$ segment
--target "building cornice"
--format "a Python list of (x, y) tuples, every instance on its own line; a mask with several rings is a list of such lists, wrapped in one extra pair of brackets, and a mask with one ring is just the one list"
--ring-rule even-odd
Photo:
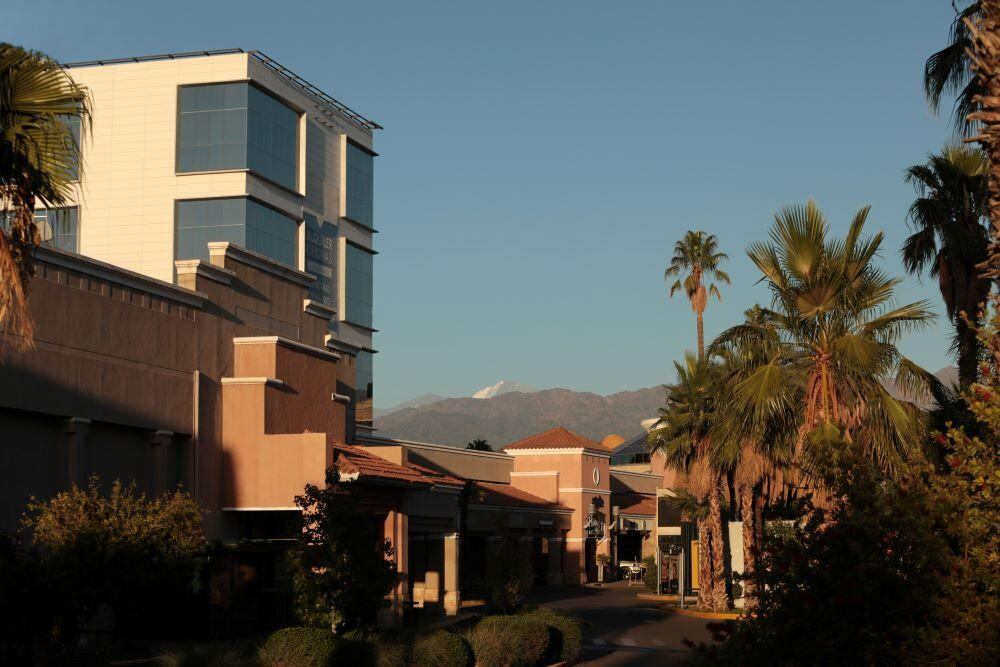
[(303, 300), (303, 311), (306, 313), (323, 318), (328, 320), (332, 318), (336, 315), (336, 309), (319, 301), (308, 299)]
[(559, 476), (561, 472), (557, 471), (512, 471), (510, 474), (511, 477), (540, 477)]
[(230, 285), (233, 277), (235, 277), (235, 272), (218, 265), (212, 264), (198, 259), (193, 260), (178, 260), (174, 262), (177, 276), (192, 275), (201, 276), (224, 285)]
[(609, 473), (613, 475), (625, 475), (645, 478), (650, 479), (662, 479), (663, 476), (652, 473), (647, 473), (623, 470), (621, 470), (611, 465)]
[(300, 285), (307, 288), (316, 278), (310, 274), (299, 270), (290, 266), (272, 259), (262, 254), (228, 242), (209, 242), (208, 247), (211, 258), (230, 258), (259, 270)]
[(612, 492), (608, 490), (583, 487), (561, 487), (557, 490), (561, 493), (590, 493), (604, 495), (612, 495)]
[(233, 344), (237, 346), (242, 345), (253, 345), (270, 344), (281, 345), (289, 348), (308, 353), (328, 359), (337, 360), (341, 360), (341, 355), (335, 352), (311, 346), (307, 344), (296, 341), (279, 336), (258, 336), (256, 337), (233, 337)]
[(563, 455), (587, 455), (610, 459), (610, 453), (606, 452), (602, 452), (588, 448), (522, 448), (504, 450), (508, 455), (516, 457), (521, 456), (540, 456)]
[(221, 385), (266, 385), (281, 388), (287, 385), (279, 379), (263, 376), (257, 377), (221, 377)]
[(530, 507), (478, 504), (469, 504), (469, 510), (478, 509), (478, 510), (495, 511), (518, 512), (541, 514), (555, 514), (572, 515), (575, 510), (566, 508), (554, 508), (550, 509)]
[(35, 259), (50, 265), (70, 270), (119, 284), (134, 289), (140, 290), (161, 298), (167, 299), (196, 308), (201, 308), (207, 298), (204, 294), (163, 281), (108, 263), (46, 246), (38, 246), (34, 253)]

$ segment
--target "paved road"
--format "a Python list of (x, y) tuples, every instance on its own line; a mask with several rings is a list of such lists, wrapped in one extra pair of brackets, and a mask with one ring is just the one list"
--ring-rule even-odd
[(577, 617), (583, 624), (583, 647), (582, 664), (595, 666), (640, 665), (661, 665), (678, 664), (687, 656), (688, 650), (683, 643), (685, 639), (709, 642), (711, 637), (706, 625), (709, 621), (676, 614), (668, 606), (636, 598), (637, 593), (646, 589), (634, 586), (630, 588), (619, 582), (600, 588), (569, 588), (545, 591), (533, 598), (531, 602)]

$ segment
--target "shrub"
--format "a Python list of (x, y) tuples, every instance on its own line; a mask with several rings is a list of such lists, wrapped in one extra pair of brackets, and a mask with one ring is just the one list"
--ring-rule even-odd
[(550, 628), (550, 645), (545, 657), (546, 664), (560, 662), (575, 663), (581, 653), (582, 639), (582, 630), (578, 621), (544, 608), (539, 608), (526, 615), (537, 619)]
[(159, 655), (153, 662), (159, 667), (240, 667), (251, 663), (244, 651), (231, 646), (221, 646), (187, 645)]
[(471, 653), (469, 647), (463, 639), (455, 634), (442, 630), (418, 638), (413, 647), (413, 664), (419, 667), (467, 667), (471, 662)]
[[(342, 644), (354, 644), (349, 640), (340, 640), (328, 630), (310, 627), (290, 627), (276, 631), (269, 636), (259, 651), (260, 662), (265, 667), (327, 667), (351, 652)], [(358, 664), (358, 662), (346, 662), (343, 664)]]
[(338, 662), (342, 664), (359, 665), (371, 665), (375, 667), (409, 667), (410, 649), (409, 644), (401, 639), (397, 634), (390, 631), (375, 632), (371, 631), (353, 630), (339, 637), (342, 641), (338, 651)]
[(486, 575), (487, 600), (491, 613), (506, 614), (514, 612), (520, 607), (526, 594), (529, 590), (532, 578), (529, 564), (522, 554), (519, 545), (519, 538), (515, 536), (506, 536), (490, 541)]
[(647, 557), (642, 561), (646, 571), (643, 574), (643, 581), (647, 588), (653, 592), (657, 592), (657, 576), (656, 561), (654, 557)]
[(543, 664), (550, 642), (550, 628), (542, 621), (526, 613), (526, 615), (501, 615), (485, 617), (471, 632), (470, 639), (473, 649), (477, 666), (488, 667), (530, 667)]

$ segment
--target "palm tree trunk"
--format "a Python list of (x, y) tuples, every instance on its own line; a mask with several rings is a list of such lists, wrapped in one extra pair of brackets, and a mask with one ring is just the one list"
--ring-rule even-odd
[(721, 505), (722, 483), (721, 475), (716, 475), (709, 497), (709, 513), (710, 531), (712, 535), (712, 601), (711, 608), (715, 611), (722, 611), (729, 608), (729, 597), (726, 588), (724, 538)]
[(955, 317), (956, 336), (958, 345), (958, 365), (960, 388), (965, 389), (977, 381), (980, 346), (976, 330), (970, 327), (968, 323), (960, 316)]
[(713, 588), (712, 584), (711, 539), (708, 519), (698, 519), (697, 524), (699, 537), (698, 572), (698, 606), (705, 609), (711, 608), (712, 592)]
[(756, 529), (754, 525), (755, 515), (755, 494), (753, 488), (749, 485), (743, 485), (740, 490), (740, 508), (742, 520), (743, 553), (744, 561), (743, 575), (744, 607), (747, 613), (751, 613), (756, 603), (756, 572), (757, 566), (756, 561), (757, 557), (756, 548)]
[(697, 337), (698, 355), (699, 359), (704, 359), (704, 338), (703, 315), (703, 311), (699, 310), (696, 312), (697, 328)]
[(969, 30), (972, 43), (971, 66), (983, 95), (975, 96), (974, 101), (980, 108), (967, 116), (968, 120), (982, 122), (982, 130), (978, 136), (967, 141), (978, 141), (983, 147), (990, 160), (988, 205), (992, 240), (987, 261), (978, 266), (984, 278), (996, 281), (1000, 278), (1000, 0), (981, 0), (981, 19), (977, 21), (968, 18), (964, 19)]

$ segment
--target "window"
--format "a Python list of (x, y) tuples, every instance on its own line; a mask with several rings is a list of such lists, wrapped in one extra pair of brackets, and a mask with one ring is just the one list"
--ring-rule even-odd
[(337, 235), (337, 227), (331, 223), (318, 221), (315, 216), (307, 213), (304, 215), (305, 239), (305, 270), (317, 278), (309, 287), (310, 299), (324, 303), (332, 307), (336, 306), (336, 286), (335, 282)]
[[(41, 244), (76, 253), (79, 253), (78, 226), (78, 207), (62, 207), (53, 209), (35, 208), (33, 215), (33, 220), (38, 230)], [(5, 209), (0, 211), (0, 230), (9, 234), (14, 211)]]
[(36, 208), (34, 212), (34, 221), (38, 228), (42, 243), (67, 251), (77, 253), (79, 252), (78, 218), (78, 207), (66, 207), (52, 209)]
[(298, 221), (250, 199), (242, 198), (177, 201), (177, 259), (209, 259), (207, 244), (211, 242), (229, 242), (260, 253), (289, 266), (297, 267)]
[[(79, 115), (60, 115), (59, 118), (67, 128), (69, 130), (73, 144), (79, 149), (81, 145), (81, 123)], [(72, 164), (67, 168), (72, 179), (79, 180), (79, 164), (77, 159), (74, 159)]]
[(180, 87), (177, 169), (180, 173), (232, 169), (249, 169), (278, 184), (294, 190), (297, 185), (298, 132), (299, 114), (267, 93), (247, 83), (209, 84)]
[(356, 404), (360, 405), (373, 398), (373, 353), (363, 350), (358, 353), (356, 358), (355, 379), (355, 400)]
[(374, 227), (373, 214), (373, 155), (353, 144), (348, 141), (347, 150), (346, 217), (370, 228)]
[(371, 328), (373, 323), (373, 256), (372, 252), (350, 243), (346, 243), (346, 257), (345, 286), (346, 298), (344, 319), (351, 323)]

